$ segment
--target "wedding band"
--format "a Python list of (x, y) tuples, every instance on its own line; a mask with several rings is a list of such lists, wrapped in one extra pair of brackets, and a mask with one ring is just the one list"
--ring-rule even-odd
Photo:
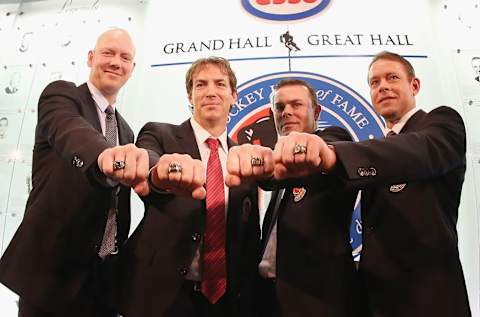
[(124, 169), (125, 167), (125, 161), (121, 160), (115, 160), (113, 163), (113, 169), (114, 171)]
[(252, 157), (251, 160), (251, 166), (254, 167), (259, 167), (264, 165), (264, 161), (263, 158), (259, 157)]
[(307, 148), (306, 145), (302, 144), (295, 144), (293, 151), (293, 153), (294, 155), (299, 154), (305, 154), (307, 152)]
[(168, 166), (168, 173), (180, 173), (182, 172), (182, 168), (180, 164), (179, 163), (171, 162)]

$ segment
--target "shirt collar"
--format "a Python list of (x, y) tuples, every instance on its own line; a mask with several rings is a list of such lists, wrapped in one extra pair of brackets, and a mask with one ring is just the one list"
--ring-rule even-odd
[(226, 154), (228, 152), (227, 137), (227, 130), (225, 129), (223, 133), (218, 137), (213, 136), (205, 129), (192, 117), (191, 116), (190, 122), (192, 126), (196, 140), (198, 145), (203, 144), (204, 144), (207, 139), (210, 138), (215, 138), (219, 140), (221, 147)]
[(109, 105), (115, 110), (115, 108), (116, 102), (110, 105), (107, 100), (100, 91), (100, 90), (95, 87), (94, 84), (87, 80), (87, 84), (93, 99), (98, 107), (103, 113)]
[(397, 134), (399, 134), (408, 120), (419, 110), (421, 110), (417, 107), (414, 107), (405, 114), (398, 122), (393, 125), (391, 129), (386, 128), (385, 131), (385, 136), (388, 132), (393, 131)]

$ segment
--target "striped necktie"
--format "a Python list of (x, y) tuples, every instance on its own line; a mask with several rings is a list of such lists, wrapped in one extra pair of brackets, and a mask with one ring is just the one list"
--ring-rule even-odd
[(210, 149), (210, 155), (207, 165), (206, 188), (206, 205), (207, 213), (205, 236), (203, 248), (202, 279), (202, 284), (201, 291), (210, 302), (214, 304), (222, 297), (226, 290), (226, 265), (225, 246), (226, 234), (225, 199), (224, 182), (222, 170), (218, 152), (219, 142), (217, 139), (209, 138), (206, 142)]

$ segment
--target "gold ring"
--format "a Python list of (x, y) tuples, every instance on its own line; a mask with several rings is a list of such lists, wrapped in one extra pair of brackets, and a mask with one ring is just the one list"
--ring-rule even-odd
[(307, 152), (307, 148), (306, 145), (302, 144), (295, 144), (293, 151), (293, 153), (294, 155), (299, 154), (305, 154)]
[(124, 169), (126, 164), (125, 165), (125, 161), (121, 160), (115, 160), (113, 163), (113, 170), (115, 171), (119, 170)]
[(180, 173), (182, 172), (182, 168), (180, 164), (179, 163), (171, 162), (168, 166), (168, 173)]
[(251, 160), (251, 166), (254, 167), (260, 167), (264, 165), (264, 161), (263, 158), (259, 157), (252, 157)]

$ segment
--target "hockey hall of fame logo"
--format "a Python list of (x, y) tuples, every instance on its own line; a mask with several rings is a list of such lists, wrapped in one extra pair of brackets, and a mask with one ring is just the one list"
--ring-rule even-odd
[(332, 0), (241, 0), (241, 3), (244, 9), (249, 13), (259, 18), (274, 21), (291, 21), (304, 19), (318, 14), (326, 9)]
[[(341, 82), (325, 76), (313, 73), (292, 71), (269, 74), (248, 81), (238, 86), (238, 101), (231, 109), (228, 120), (228, 135), (239, 144), (247, 143), (264, 145), (273, 148), (277, 137), (274, 126), (273, 116), (270, 103), (270, 96), (276, 83), (284, 78), (295, 78), (305, 80), (315, 89), (319, 102), (322, 107), (320, 116), (317, 124), (319, 129), (324, 129), (330, 126), (339, 126), (344, 128), (351, 134), (353, 141), (358, 141), (383, 137), (382, 129), (384, 122), (369, 103), (360, 95), (352, 89)], [(360, 216), (360, 194), (355, 205), (350, 233), (354, 257), (358, 258), (361, 250), (361, 234), (362, 230)]]

